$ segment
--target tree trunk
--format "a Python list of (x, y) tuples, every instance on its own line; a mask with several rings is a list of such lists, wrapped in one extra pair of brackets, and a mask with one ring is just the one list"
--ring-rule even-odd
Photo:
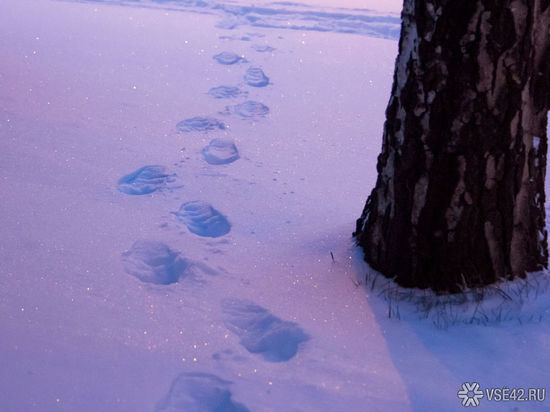
[(407, 287), (431, 288), (438, 291), (459, 292), (462, 288), (488, 284), (500, 278), (513, 278), (547, 266), (547, 233), (545, 228), (544, 189), (547, 147), (546, 131), (550, 97), (550, 0), (424, 0), (404, 0), (402, 28), (391, 96), (386, 113), (382, 150), (378, 158), (378, 179), (365, 207), (354, 234), (370, 266)]

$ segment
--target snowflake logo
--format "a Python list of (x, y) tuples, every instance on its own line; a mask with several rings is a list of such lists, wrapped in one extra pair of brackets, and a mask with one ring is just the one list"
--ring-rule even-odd
[(481, 397), (483, 399), (483, 392), (481, 391), (478, 382), (472, 383), (465, 383), (462, 385), (462, 389), (457, 392), (458, 399), (462, 399), (462, 405), (465, 407), (473, 406), (475, 407), (479, 406)]

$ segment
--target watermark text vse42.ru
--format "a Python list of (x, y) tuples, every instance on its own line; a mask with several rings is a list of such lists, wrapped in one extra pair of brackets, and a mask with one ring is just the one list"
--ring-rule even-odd
[(546, 388), (516, 388), (502, 387), (486, 388), (482, 389), (477, 381), (472, 383), (464, 383), (461, 388), (457, 393), (458, 398), (462, 401), (462, 405), (466, 407), (470, 406), (475, 407), (480, 405), (481, 401), (500, 402), (544, 402), (546, 399)]

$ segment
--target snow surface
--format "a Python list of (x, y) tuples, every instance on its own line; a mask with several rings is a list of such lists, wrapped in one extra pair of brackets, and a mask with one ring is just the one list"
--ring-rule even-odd
[[(286, 411), (421, 411), (462, 410), (457, 394), (463, 382), (477, 381), (484, 387), (550, 387), (550, 322), (547, 274), (501, 289), (522, 299), (499, 303), (496, 291), (485, 305), (441, 303), (434, 311), (425, 293), (405, 294), (368, 270), (350, 235), (376, 177), (375, 166), (396, 56), (400, 3), (369, 0), (319, 1), (242, 4), (194, 0), (141, 2), (99, 1), (7, 0), (0, 3), (0, 150), (1, 154), (0, 321), (0, 411), (149, 411), (153, 410)], [(548, 399), (545, 404), (485, 403), (482, 410), (526, 410), (550, 408)], [(247, 82), (265, 78), (263, 88)]]

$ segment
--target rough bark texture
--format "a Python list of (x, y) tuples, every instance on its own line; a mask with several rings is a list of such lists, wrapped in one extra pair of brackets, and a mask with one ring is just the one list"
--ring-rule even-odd
[(375, 269), (405, 286), (455, 292), (463, 287), (488, 284), (501, 277), (521, 276), (547, 266), (547, 233), (545, 229), (544, 188), (547, 148), (546, 129), (550, 98), (550, 0), (491, 1), (487, 0), (404, 0), (402, 29), (391, 97), (386, 113), (382, 151), (378, 159), (378, 178), (353, 235), (364, 249), (366, 261)]

